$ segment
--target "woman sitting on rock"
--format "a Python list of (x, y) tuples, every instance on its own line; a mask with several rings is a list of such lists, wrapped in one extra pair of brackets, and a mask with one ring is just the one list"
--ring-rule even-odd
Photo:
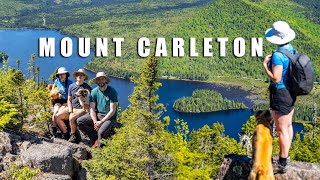
[(60, 94), (61, 94), (61, 98), (54, 101), (53, 115), (52, 118), (52, 125), (53, 135), (56, 135), (57, 131), (57, 126), (55, 121), (55, 117), (59, 112), (61, 113), (63, 109), (67, 108), (68, 89), (70, 84), (72, 84), (72, 81), (67, 78), (70, 76), (69, 72), (68, 72), (65, 67), (60, 67), (57, 72), (56, 75), (57, 78), (55, 79), (54, 84), (57, 88)]

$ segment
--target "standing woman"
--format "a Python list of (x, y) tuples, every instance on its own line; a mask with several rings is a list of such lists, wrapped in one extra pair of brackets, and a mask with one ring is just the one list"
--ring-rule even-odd
[(58, 90), (61, 95), (61, 99), (56, 99), (54, 103), (53, 113), (52, 120), (52, 126), (53, 134), (55, 135), (57, 131), (57, 126), (55, 120), (55, 116), (64, 109), (67, 108), (68, 89), (70, 84), (72, 84), (72, 81), (67, 78), (70, 76), (69, 72), (68, 72), (65, 67), (60, 67), (58, 70), (57, 74), (56, 72), (56, 77), (57, 77), (54, 82), (54, 85), (57, 86)]
[[(289, 74), (289, 67), (290, 59), (285, 55), (279, 52), (276, 52), (271, 55), (267, 55), (263, 61), (263, 65), (264, 69), (271, 80), (270, 85), (270, 107), (272, 111), (272, 116), (276, 126), (276, 130), (278, 134), (279, 138), (279, 147), (280, 145), (279, 159), (276, 163), (278, 169), (276, 171), (279, 173), (285, 173), (290, 162), (289, 151), (293, 137), (292, 119), (294, 111), (294, 104), (296, 100), (296, 97), (292, 96), (288, 90)], [(265, 33), (267, 40), (272, 43), (278, 45), (277, 50), (286, 50), (294, 54), (294, 48), (290, 43), (295, 37), (295, 33), (286, 22), (282, 21), (276, 21), (272, 26), (272, 28), (268, 29)]]

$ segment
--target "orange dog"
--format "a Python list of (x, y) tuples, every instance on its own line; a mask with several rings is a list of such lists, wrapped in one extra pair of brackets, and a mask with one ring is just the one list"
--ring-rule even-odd
[(252, 153), (253, 161), (252, 167), (249, 178), (251, 180), (257, 180), (255, 179), (264, 180), (274, 180), (274, 177), (272, 165), (272, 138), (271, 125), (272, 119), (271, 114), (269, 110), (265, 111), (259, 111), (255, 113), (255, 116), (257, 120), (258, 124), (256, 127), (253, 137), (253, 155)]
[(47, 88), (50, 92), (50, 95), (52, 104), (54, 104), (54, 101), (57, 99), (61, 99), (61, 95), (58, 90), (57, 86), (54, 84), (49, 84)]

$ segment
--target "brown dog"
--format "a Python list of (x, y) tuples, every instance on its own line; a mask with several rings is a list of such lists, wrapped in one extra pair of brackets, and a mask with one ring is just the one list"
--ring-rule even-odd
[(89, 101), (90, 91), (86, 89), (80, 89), (74, 94), (79, 98), (79, 102), (83, 109), (84, 110), (87, 112), (89, 112)]
[(258, 124), (253, 135), (253, 150), (252, 154), (253, 162), (252, 167), (249, 178), (251, 180), (257, 180), (255, 179), (264, 180), (274, 180), (274, 177), (272, 165), (272, 136), (271, 125), (272, 119), (271, 114), (269, 110), (265, 110), (267, 111), (259, 111), (255, 113), (255, 116), (257, 120)]
[(61, 99), (62, 95), (60, 94), (56, 85), (54, 84), (49, 84), (47, 87), (47, 88), (50, 92), (50, 96), (52, 104), (54, 104), (54, 101), (57, 99)]

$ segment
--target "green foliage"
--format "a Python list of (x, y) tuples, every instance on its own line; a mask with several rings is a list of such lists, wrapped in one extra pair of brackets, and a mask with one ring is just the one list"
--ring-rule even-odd
[(195, 153), (199, 153), (203, 157), (196, 166), (203, 167), (207, 172), (211, 178), (215, 177), (218, 169), (219, 169), (225, 155), (230, 154), (241, 154), (241, 155), (245, 154), (245, 150), (241, 148), (240, 144), (235, 141), (234, 139), (224, 135), (224, 128), (223, 124), (219, 123), (214, 123), (212, 128), (206, 125), (200, 129), (191, 133), (190, 138), (189, 146), (191, 151)]
[(249, 136), (252, 136), (257, 125), (257, 122), (255, 116), (250, 116), (249, 120), (244, 124), (242, 126), (241, 130), (242, 130), (241, 134), (245, 134)]
[(34, 178), (32, 177), (36, 177), (40, 172), (40, 169), (32, 169), (27, 166), (26, 166), (22, 168), (18, 168), (16, 164), (14, 163), (12, 163), (10, 167), (9, 172), (6, 176), (8, 177), (5, 177), (9, 180), (30, 180)]
[(211, 90), (195, 90), (192, 95), (192, 97), (184, 97), (179, 99), (175, 101), (173, 107), (175, 111), (184, 112), (191, 112), (195, 113), (204, 112), (210, 112), (222, 110), (236, 109), (240, 109), (247, 108), (243, 103), (239, 103), (232, 100), (228, 100), (227, 98), (223, 98), (221, 94), (219, 92)]
[(8, 60), (8, 55), (3, 52), (0, 52), (0, 62), (7, 60)]
[(158, 96), (154, 94), (155, 92), (161, 84), (155, 81), (157, 76), (156, 66), (157, 67), (158, 60), (151, 56), (142, 70), (140, 78), (132, 80), (137, 84), (135, 85), (134, 92), (130, 97), (131, 106), (123, 112), (120, 121), (125, 125), (121, 129), (117, 130), (117, 134), (107, 141), (107, 145), (101, 149), (94, 150), (92, 160), (84, 162), (84, 166), (87, 170), (91, 179), (106, 178), (113, 175), (117, 178), (132, 179), (145, 179), (168, 178), (173, 177), (174, 165), (172, 154), (170, 154), (171, 149), (166, 146), (171, 146), (175, 143), (171, 143), (166, 139), (171, 139), (172, 135), (164, 130), (164, 126), (160, 120), (160, 116), (164, 106), (156, 103)]
[(28, 65), (29, 65), (28, 70), (29, 71), (28, 76), (29, 78), (27, 79), (30, 79), (34, 81), (35, 81), (36, 73), (35, 61), (36, 55), (34, 54), (32, 54), (29, 60)]
[(57, 67), (51, 75), (50, 74), (49, 81), (51, 80), (52, 82), (57, 78), (56, 75), (57, 71), (58, 73), (58, 69)]
[(168, 125), (170, 118), (166, 116), (162, 121), (160, 117), (163, 112), (163, 105), (156, 103), (158, 97), (155, 93), (160, 85), (156, 80), (157, 76), (157, 68), (158, 60), (151, 56), (141, 69), (141, 76), (137, 79), (133, 79), (136, 85), (133, 93), (130, 97), (131, 104), (128, 109), (124, 110), (119, 121), (123, 123), (124, 127), (116, 130), (117, 133), (110, 139), (106, 140), (106, 146), (100, 149), (94, 149), (92, 154), (93, 158), (83, 163), (89, 174), (89, 179), (107, 178), (136, 179), (205, 179), (214, 178), (222, 162), (224, 155), (231, 153), (242, 154), (245, 152), (235, 140), (224, 135), (224, 129), (223, 125), (218, 123), (214, 124), (212, 128), (205, 126), (197, 131), (193, 131), (190, 136), (190, 141), (188, 141), (189, 130), (187, 123), (181, 120), (175, 120), (177, 133), (170, 133), (164, 129)]
[(304, 131), (302, 132), (303, 136), (303, 139), (301, 139), (299, 134), (296, 134), (294, 142), (292, 143), (292, 147), (290, 153), (290, 155), (294, 160), (315, 163), (320, 163), (320, 157), (318, 156), (320, 152), (320, 140), (319, 136), (320, 132), (320, 124), (319, 122), (320, 118), (318, 117), (314, 119), (314, 121), (310, 124), (304, 124)]
[[(33, 117), (33, 121), (27, 121), (29, 122), (38, 124), (41, 129), (47, 130), (51, 118), (48, 118), (50, 114), (51, 110), (51, 104), (48, 91), (46, 88), (46, 82), (39, 82), (39, 77), (37, 82), (31, 79), (27, 80), (24, 79), (24, 76), (21, 71), (8, 67), (5, 62), (3, 66), (0, 70), (0, 74), (1, 80), (0, 84), (1, 102), (3, 109), (1, 111), (4, 115), (1, 120), (1, 127), (6, 121), (6, 126), (12, 129), (16, 129), (20, 130), (23, 128), (23, 124), (27, 122), (26, 116)], [(40, 72), (40, 69), (36, 67), (36, 72)]]
[(5, 101), (3, 97), (0, 97), (0, 130), (2, 130), (11, 119), (18, 114), (17, 109), (16, 110), (15, 105), (8, 103), (10, 102)]

